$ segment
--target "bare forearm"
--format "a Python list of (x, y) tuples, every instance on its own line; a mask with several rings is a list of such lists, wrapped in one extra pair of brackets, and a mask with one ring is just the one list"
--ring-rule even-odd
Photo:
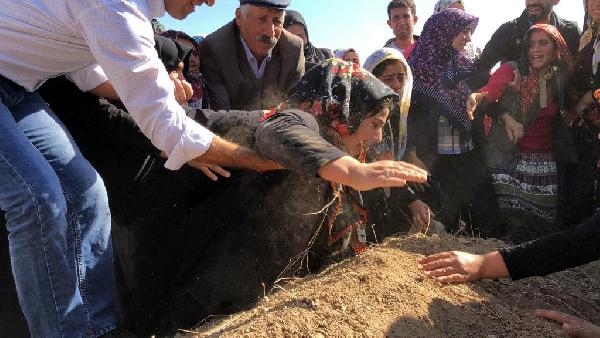
[(318, 172), (323, 179), (343, 184), (357, 190), (365, 191), (383, 187), (401, 187), (405, 186), (407, 181), (422, 183), (426, 182), (427, 178), (427, 172), (413, 165), (398, 161), (379, 161), (372, 163), (361, 163), (352, 157), (348, 156), (343, 156), (321, 167)]
[(265, 171), (283, 169), (283, 167), (279, 164), (270, 160), (265, 159), (253, 150), (227, 141), (215, 135), (207, 152), (192, 161), (203, 163), (208, 163), (215, 164), (226, 167), (239, 168), (260, 171)]
[(318, 173), (320, 177), (326, 180), (334, 182), (344, 184), (342, 185), (352, 186), (352, 172), (356, 166), (360, 165), (360, 162), (354, 158), (350, 156), (344, 156), (328, 163), (319, 169)]

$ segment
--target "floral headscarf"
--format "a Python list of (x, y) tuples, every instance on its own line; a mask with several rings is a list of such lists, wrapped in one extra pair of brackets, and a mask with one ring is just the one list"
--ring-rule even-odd
[(459, 3), (464, 4), (464, 1), (462, 0), (438, 0), (434, 7), (434, 14), (438, 13), (446, 9), (450, 6), (455, 3)]
[[(327, 131), (332, 130), (340, 136), (349, 135), (356, 132), (361, 122), (366, 118), (373, 115), (374, 111), (387, 99), (391, 103), (390, 116), (398, 106), (399, 97), (394, 91), (379, 80), (356, 64), (346, 62), (336, 58), (332, 58), (310, 69), (298, 83), (291, 90), (287, 102), (292, 105), (307, 102), (312, 103), (309, 109), (310, 113), (314, 115), (326, 139), (333, 144), (341, 146), (335, 135), (328, 135)], [(386, 143), (390, 151), (396, 148), (391, 135), (385, 135), (382, 143)]]
[(406, 73), (406, 77), (403, 91), (400, 95), (400, 101), (399, 110), (400, 116), (398, 130), (398, 139), (399, 143), (396, 155), (396, 159), (401, 159), (404, 155), (406, 149), (407, 127), (407, 118), (410, 106), (411, 97), (413, 86), (413, 78), (411, 70), (406, 60), (401, 52), (394, 48), (382, 48), (377, 50), (367, 58), (363, 68), (372, 73), (381, 63), (387, 60), (396, 60), (401, 63)]
[[(548, 96), (546, 89), (546, 81), (553, 77), (557, 77), (566, 78), (571, 73), (574, 67), (573, 59), (571, 55), (564, 39), (560, 33), (554, 26), (545, 24), (535, 24), (527, 32), (523, 40), (523, 60), (527, 60), (528, 68), (521, 73), (525, 75), (521, 81), (520, 95), (521, 95), (519, 107), (519, 120), (524, 122), (536, 116), (530, 113), (538, 97), (540, 108), (545, 108), (547, 105), (546, 101)], [(554, 43), (555, 47), (554, 63), (549, 74), (536, 74), (528, 63), (529, 45), (530, 36), (535, 31), (544, 31)], [(558, 91), (563, 93), (563, 90)]]
[(441, 114), (445, 116), (454, 127), (460, 129), (468, 135), (471, 131), (471, 123), (466, 112), (466, 103), (471, 91), (465, 80), (473, 69), (473, 62), (462, 53), (452, 47), (453, 39), (468, 26), (474, 31), (478, 23), (478, 18), (459, 9), (449, 8), (430, 17), (425, 24), (421, 36), (417, 42), (414, 50), (408, 59), (414, 78), (414, 92), (436, 101), (441, 107)]

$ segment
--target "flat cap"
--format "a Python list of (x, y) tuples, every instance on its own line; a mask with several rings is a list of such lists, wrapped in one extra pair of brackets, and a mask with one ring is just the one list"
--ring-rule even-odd
[(279, 9), (285, 9), (290, 5), (291, 1), (292, 0), (240, 0), (240, 6), (243, 5), (249, 4), (250, 5), (262, 7), (267, 7)]

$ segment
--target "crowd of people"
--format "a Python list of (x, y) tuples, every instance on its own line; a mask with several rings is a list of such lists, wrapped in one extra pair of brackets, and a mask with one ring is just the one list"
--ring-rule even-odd
[[(413, 33), (418, 14), (414, 0), (391, 0), (387, 6), (388, 24), (394, 36), (362, 61), (355, 48), (319, 49), (310, 42), (308, 25), (301, 13), (287, 9), (291, 0), (241, 0), (232, 21), (202, 39), (167, 29), (155, 20), (166, 13), (182, 20), (199, 5), (212, 6), (216, 0), (32, 1), (0, 1), (0, 99), (0, 206), (7, 229), (12, 271), (20, 304), (32, 337), (121, 337), (166, 334), (215, 314), (233, 313), (250, 305), (280, 279), (312, 272), (334, 261), (359, 254), (391, 234), (410, 231), (458, 234), (503, 239), (518, 246), (479, 256), (461, 252), (439, 253), (415, 263), (424, 274), (444, 283), (508, 277), (515, 279), (550, 273), (599, 259), (600, 99), (599, 44), (600, 0), (584, 0), (586, 28), (582, 34), (576, 23), (561, 19), (553, 9), (559, 0), (526, 0), (523, 15), (500, 26), (482, 51), (470, 39), (480, 20), (465, 10), (464, 0), (438, 0), (419, 37)], [(564, 323), (566, 333), (599, 335), (600, 327), (556, 312), (540, 311), (538, 315)]]

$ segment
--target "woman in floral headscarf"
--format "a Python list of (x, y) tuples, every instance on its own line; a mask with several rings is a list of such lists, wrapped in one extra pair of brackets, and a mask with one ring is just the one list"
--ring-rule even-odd
[[(291, 92), (287, 101), (279, 107), (268, 112), (218, 111), (198, 110), (197, 119), (221, 137), (253, 148), (265, 157), (282, 164), (287, 169), (270, 173), (234, 172), (229, 179), (209, 184), (194, 172), (174, 174), (165, 170), (151, 171), (144, 176), (145, 191), (137, 192), (126, 210), (144, 210), (143, 214), (131, 219), (117, 215), (117, 222), (127, 224), (128, 252), (122, 252), (126, 283), (135, 300), (134, 318), (150, 329), (167, 324), (182, 328), (191, 325), (211, 314), (237, 311), (253, 302), (279, 278), (295, 275), (309, 267), (313, 270), (334, 257), (359, 253), (366, 249), (366, 230), (374, 215), (382, 211), (366, 207), (358, 190), (403, 186), (407, 180), (425, 182), (427, 173), (417, 167), (393, 160), (399, 141), (398, 135), (386, 132), (388, 116), (398, 108), (399, 96), (388, 87), (358, 66), (336, 59), (330, 59), (308, 71)], [(371, 146), (382, 142), (386, 145), (373, 150)], [(369, 162), (370, 158), (388, 158)]]
[[(573, 61), (563, 38), (556, 28), (550, 25), (537, 24), (531, 27), (524, 38), (523, 56), (518, 65), (522, 77), (519, 92), (506, 91), (500, 99), (500, 114), (495, 117), (486, 144), (486, 156), (496, 191), (498, 201), (507, 229), (508, 239), (519, 243), (535, 239), (549, 233), (561, 230), (562, 223), (559, 206), (564, 205), (563, 192), (564, 174), (563, 170), (568, 163), (576, 162), (576, 156), (568, 128), (564, 121), (560, 112), (565, 105), (566, 88), (573, 66)], [(510, 73), (518, 66), (508, 63), (501, 66), (496, 73)], [(494, 74), (489, 82), (494, 81)]]
[(497, 227), (493, 223), (496, 217), (485, 213), (494, 211), (495, 201), (491, 184), (479, 152), (474, 149), (471, 120), (467, 114), (467, 98), (472, 94), (466, 80), (473, 69), (473, 62), (462, 52), (478, 22), (477, 18), (458, 9), (451, 8), (434, 15), (425, 23), (421, 36), (408, 60), (413, 73), (414, 83), (409, 119), (407, 156), (410, 162), (431, 170), (433, 181), (438, 183), (440, 194), (426, 197), (427, 203), (435, 209), (442, 211), (437, 215), (441, 222), (456, 229), (462, 210), (476, 202), (484, 205), (471, 208), (471, 217), (483, 236), (499, 236)]
[[(459, 9), (465, 11), (464, 0), (438, 0), (434, 7), (434, 14), (438, 13), (442, 11), (450, 8), (454, 8)], [(474, 42), (470, 42), (466, 44), (463, 52), (470, 58), (474, 60), (479, 57), (481, 53), (481, 49), (476, 47), (473, 43)]]

